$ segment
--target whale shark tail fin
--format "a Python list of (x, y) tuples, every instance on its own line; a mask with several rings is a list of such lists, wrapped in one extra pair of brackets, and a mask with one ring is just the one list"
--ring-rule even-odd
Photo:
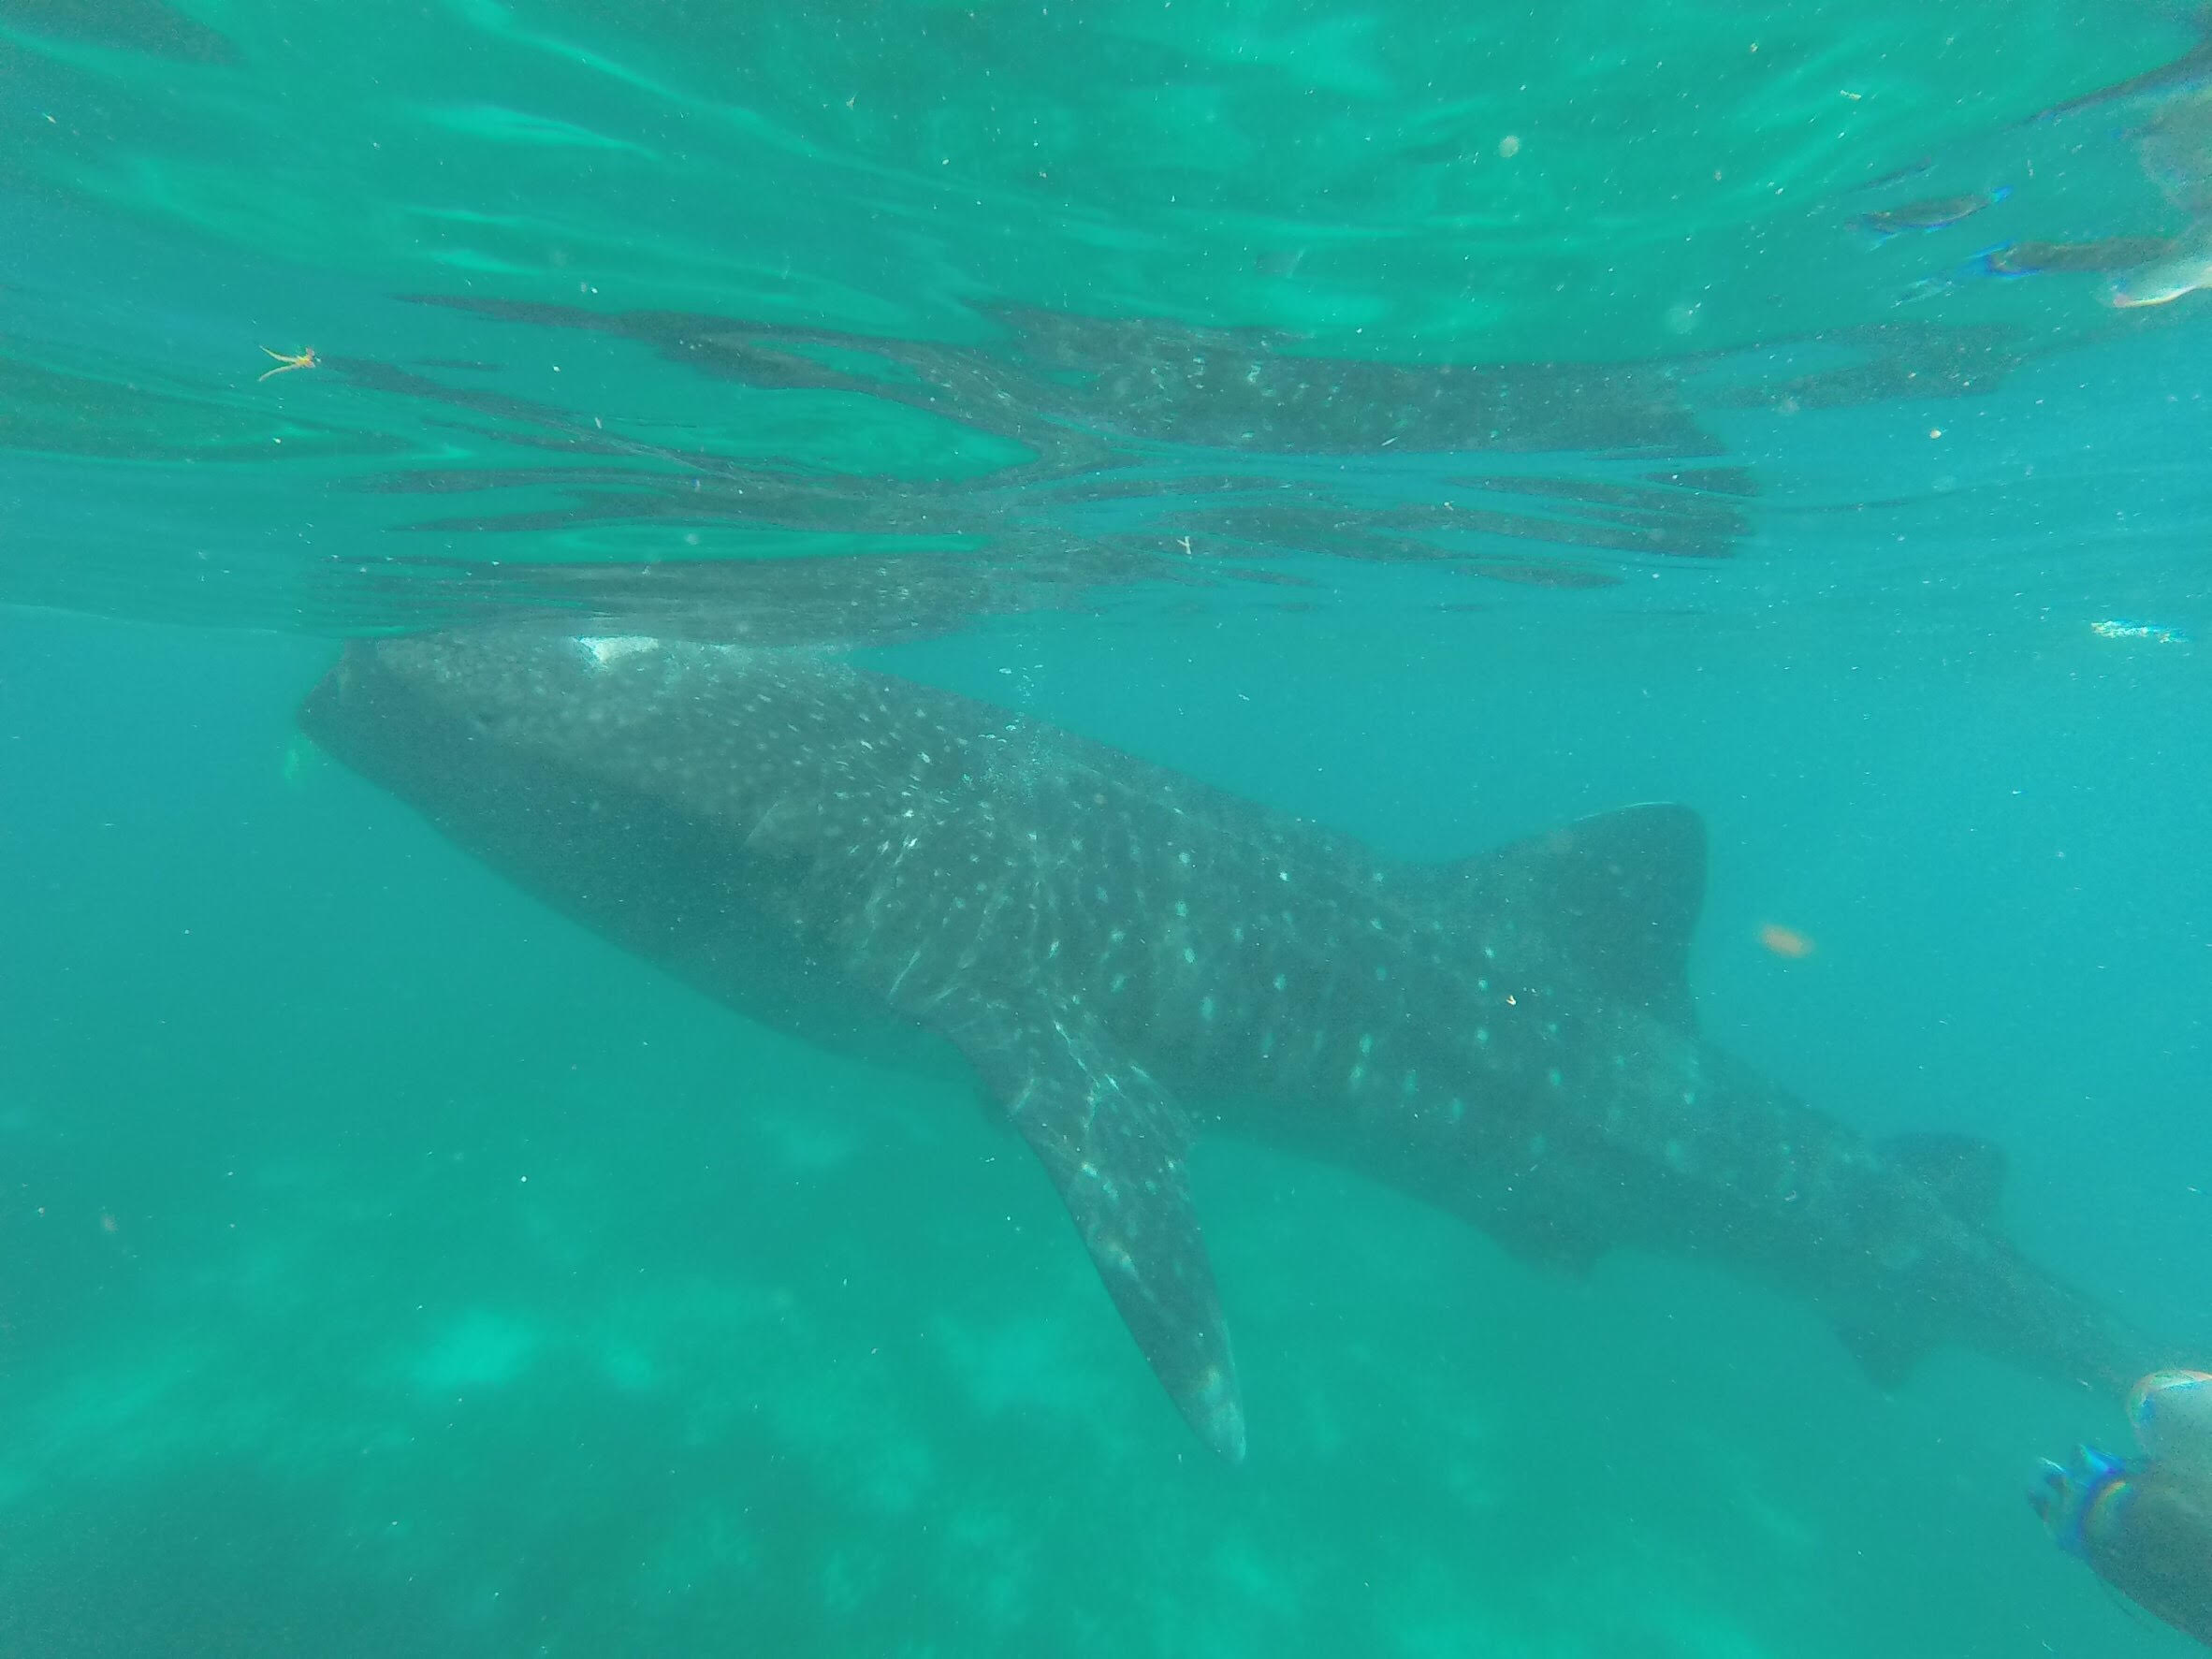
[(1639, 1006), (1685, 1032), (1695, 1028), (1695, 1011), (1687, 976), (1687, 946), (1702, 908), (1706, 877), (1706, 835), (1701, 818), (1688, 807), (1662, 803), (1635, 806), (1585, 818), (1452, 867), (1490, 902), (1517, 902), (1560, 937), (1567, 952), (1605, 992)]

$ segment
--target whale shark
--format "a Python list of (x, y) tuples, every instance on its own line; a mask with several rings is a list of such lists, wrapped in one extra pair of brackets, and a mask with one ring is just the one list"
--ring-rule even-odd
[(1685, 957), (1703, 902), (1706, 834), (1695, 811), (1669, 803), (1631, 806), (1456, 863), (1414, 864), (1023, 714), (862, 667), (832, 652), (642, 635), (578, 636), (513, 625), (352, 643), (300, 710), (308, 735), (527, 891), (741, 1012), (817, 1043), (899, 1065), (962, 1067), (1041, 1162), (1138, 1346), (1192, 1430), (1232, 1461), (1245, 1453), (1246, 1414), (1186, 1164), (1194, 1137), (1219, 1128), (1341, 1163), (1461, 1216), (1525, 1259), (1580, 1268), (1621, 1247), (1703, 1258), (1812, 1301), (1878, 1383), (1896, 1384), (1928, 1348), (1950, 1342), (2117, 1396), (2151, 1357), (2091, 1300), (2029, 1261), (1998, 1226), (2001, 1158), (1986, 1142), (1938, 1134), (1875, 1143), (1699, 1037)]

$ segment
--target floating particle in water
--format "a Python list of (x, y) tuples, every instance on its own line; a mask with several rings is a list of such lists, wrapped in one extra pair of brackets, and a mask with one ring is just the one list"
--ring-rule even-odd
[(2090, 624), (2090, 632), (2102, 638), (2117, 640), (2132, 640), (2160, 645), (2188, 644), (2190, 636), (2179, 630), (2152, 623), (2113, 618), (2097, 620)]
[(1778, 924), (1768, 923), (1761, 925), (1757, 937), (1762, 947), (1774, 955), (1789, 960), (1802, 960), (1812, 955), (1816, 948), (1813, 940), (1802, 932)]
[(268, 357), (276, 360), (279, 366), (267, 371), (256, 378), (261, 381), (294, 371), (313, 369), (322, 366), (322, 360), (312, 345), (295, 354), (283, 353), (265, 346), (261, 348)]

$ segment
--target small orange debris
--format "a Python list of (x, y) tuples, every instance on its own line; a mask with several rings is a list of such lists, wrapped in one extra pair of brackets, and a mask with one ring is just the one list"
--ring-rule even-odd
[(1759, 927), (1758, 938), (1760, 944), (1772, 954), (1790, 960), (1802, 960), (1815, 953), (1815, 944), (1810, 937), (1798, 931), (1778, 924), (1768, 923)]
[(265, 381), (270, 377), (293, 371), (321, 367), (321, 360), (313, 348), (310, 346), (296, 354), (286, 354), (263, 346), (264, 353), (280, 364), (257, 377), (258, 381)]

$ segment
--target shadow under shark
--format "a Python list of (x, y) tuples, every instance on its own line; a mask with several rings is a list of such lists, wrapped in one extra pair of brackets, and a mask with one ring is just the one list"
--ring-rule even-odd
[(810, 653), (686, 641), (500, 631), (357, 643), (305, 703), (301, 723), (319, 744), (533, 894), (744, 1013), (825, 1045), (895, 1061), (954, 1049), (1044, 1165), (1140, 1348), (1193, 1429), (1221, 1454), (1242, 1457), (1246, 1431), (1232, 1353), (1185, 1168), (1193, 1133), (1215, 1123), (1342, 1161), (1455, 1213), (1525, 1258), (1575, 1265), (1623, 1245), (1712, 1259), (1814, 1301), (1877, 1381), (1897, 1381), (1929, 1346), (1957, 1341), (2053, 1376), (2122, 1392), (2148, 1356), (2091, 1302), (2023, 1259), (1996, 1229), (1999, 1157), (1982, 1142), (1929, 1135), (1875, 1146), (1698, 1039), (1685, 976), (1685, 946), (1703, 900), (1704, 829), (1686, 808), (1636, 806), (1459, 864), (1390, 864), (1353, 841), (1023, 716)]

